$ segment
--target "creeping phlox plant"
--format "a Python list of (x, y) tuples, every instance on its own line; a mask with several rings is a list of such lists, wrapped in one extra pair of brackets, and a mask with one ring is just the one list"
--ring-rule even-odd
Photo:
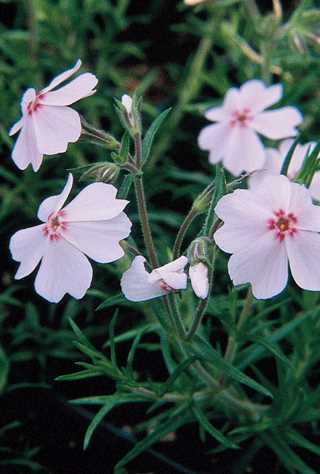
[[(319, 146), (314, 142), (303, 145), (294, 140), (303, 119), (298, 109), (290, 105), (268, 110), (284, 96), (281, 84), (268, 86), (260, 80), (254, 79), (228, 91), (221, 106), (208, 109), (204, 116), (213, 123), (200, 131), (198, 142), (201, 149), (209, 151), (209, 161), (213, 166), (213, 180), (197, 197), (180, 228), (167, 261), (159, 261), (158, 250), (154, 244), (145, 194), (144, 171), (147, 166), (155, 136), (170, 111), (163, 111), (144, 134), (141, 113), (141, 97), (124, 94), (121, 100), (115, 99), (115, 108), (124, 130), (123, 137), (115, 137), (91, 125), (69, 106), (95, 93), (97, 78), (92, 73), (84, 73), (62, 86), (82, 66), (79, 59), (74, 67), (58, 76), (40, 92), (28, 88), (21, 101), (22, 117), (11, 129), (11, 134), (19, 133), (11, 156), (21, 170), (31, 164), (34, 171), (46, 165), (42, 156), (60, 153), (81, 137), (92, 139), (109, 150), (113, 161), (89, 165), (84, 174), (94, 180), (66, 204), (73, 185), (73, 177), (70, 172), (60, 194), (48, 197), (40, 204), (37, 216), (42, 223), (16, 232), (11, 238), (10, 249), (13, 259), (20, 263), (15, 278), (22, 279), (39, 267), (35, 280), (35, 291), (52, 303), (57, 303), (67, 294), (78, 299), (84, 297), (92, 282), (92, 266), (88, 259), (104, 264), (115, 262), (125, 255), (129, 264), (118, 283), (125, 299), (134, 302), (146, 302), (143, 307), (149, 307), (149, 319), (135, 330), (115, 337), (113, 319), (110, 332), (111, 357), (96, 350), (72, 321), (73, 328), (78, 338), (78, 347), (92, 362), (83, 364), (83, 371), (61, 377), (60, 381), (103, 375), (116, 381), (116, 392), (112, 395), (89, 397), (74, 402), (101, 406), (88, 429), (84, 445), (88, 444), (96, 426), (112, 408), (120, 404), (142, 402), (151, 404), (151, 431), (118, 463), (119, 468), (169, 433), (195, 420), (200, 424), (202, 438), (205, 432), (217, 440), (221, 449), (235, 449), (253, 433), (259, 433), (260, 439), (276, 451), (274, 433), (288, 423), (304, 422), (301, 409), (312, 419), (312, 414), (303, 404), (302, 397), (292, 413), (278, 412), (272, 401), (276, 390), (256, 368), (249, 375), (243, 371), (260, 358), (264, 350), (270, 350), (279, 360), (279, 375), (283, 372), (282, 365), (291, 363), (276, 344), (290, 328), (281, 328), (268, 340), (256, 338), (253, 352), (237, 361), (238, 335), (248, 322), (253, 305), (259, 304), (257, 300), (273, 298), (289, 286), (296, 285), (305, 290), (320, 291), (320, 209), (316, 201), (320, 196), (318, 161)], [(248, 285), (248, 292), (237, 325), (230, 330), (226, 351), (215, 348), (203, 319), (209, 306), (214, 307), (220, 296), (216, 294), (214, 278), (217, 256), (219, 250), (232, 255), (223, 271), (234, 285)], [(160, 339), (163, 358), (170, 377), (164, 382), (139, 380), (133, 369), (133, 359), (143, 336), (153, 331)], [(127, 208), (133, 186), (144, 243), (139, 249), (134, 239), (139, 230), (136, 225), (133, 229)], [(116, 343), (133, 339), (127, 367), (119, 367), (116, 358)], [(299, 461), (300, 471), (305, 465), (288, 446), (288, 455)], [(213, 421), (222, 414), (224, 422), (217, 428)], [(263, 141), (264, 137), (277, 141), (272, 148)], [(231, 420), (241, 420), (241, 427), (234, 429)], [(202, 221), (196, 229), (194, 220), (202, 215)], [(238, 291), (231, 290), (230, 299)]]

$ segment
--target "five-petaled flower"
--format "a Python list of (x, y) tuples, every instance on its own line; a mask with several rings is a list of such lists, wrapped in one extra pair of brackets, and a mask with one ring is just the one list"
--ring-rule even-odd
[[(266, 149), (267, 157), (264, 167), (262, 170), (254, 172), (249, 179), (249, 185), (257, 184), (266, 176), (270, 174), (279, 175), (283, 164), (288, 153), (293, 143), (293, 139), (289, 139), (282, 142), (279, 147), (279, 150), (270, 148)], [(298, 144), (295, 148), (292, 156), (290, 162), (287, 175), (290, 180), (294, 180), (301, 169), (307, 154), (312, 152), (316, 144), (314, 141), (303, 145)], [(320, 172), (316, 172), (313, 178), (309, 188), (311, 194), (314, 199), (320, 200)]]
[(35, 172), (40, 168), (44, 155), (52, 155), (66, 151), (69, 143), (77, 142), (81, 134), (81, 123), (79, 114), (68, 106), (79, 100), (95, 93), (94, 89), (98, 81), (92, 73), (83, 73), (69, 83), (58, 89), (56, 87), (73, 75), (82, 66), (79, 59), (73, 68), (60, 74), (45, 88), (38, 92), (30, 87), (24, 94), (21, 102), (22, 118), (10, 129), (9, 134), (13, 135), (20, 131), (12, 153), (12, 158), (18, 168), (24, 170), (31, 163)]
[(259, 299), (265, 299), (275, 296), (285, 288), (288, 278), (288, 262), (294, 280), (302, 289), (320, 291), (320, 207), (313, 204), (309, 190), (302, 185), (291, 182), (286, 176), (275, 176), (269, 175), (257, 185), (253, 184), (249, 190), (237, 190), (221, 198), (215, 209), (216, 214), (225, 223), (214, 234), (215, 243), (224, 251), (233, 255), (229, 258), (228, 268), (229, 274), (235, 285), (247, 283), (251, 283), (254, 296)]
[(163, 296), (171, 292), (186, 289), (187, 285), (187, 276), (184, 269), (189, 260), (183, 256), (165, 265), (153, 270), (150, 274), (145, 268), (145, 257), (139, 256), (134, 258), (130, 267), (123, 275), (121, 279), (121, 288), (123, 293), (128, 300), (136, 302), (140, 301), (144, 301)]
[(35, 281), (36, 292), (51, 302), (59, 302), (67, 292), (75, 298), (82, 298), (90, 286), (92, 278), (92, 267), (86, 256), (97, 262), (104, 263), (110, 263), (122, 257), (124, 253), (122, 248), (119, 244), (120, 240), (128, 237), (131, 227), (131, 222), (123, 211), (129, 201), (116, 198), (117, 189), (113, 186), (103, 183), (94, 183), (87, 186), (67, 205), (63, 207), (72, 187), (73, 178), (70, 173), (67, 182), (61, 194), (47, 198), (41, 204), (38, 210), (38, 217), (43, 223), (39, 225), (18, 231), (12, 237), (10, 241), (10, 249), (14, 260), (21, 263), (14, 278), (20, 279), (30, 274), (37, 266), (41, 262)]
[(299, 111), (293, 107), (285, 107), (274, 110), (266, 111), (264, 110), (279, 101), (282, 96), (282, 86), (278, 84), (267, 88), (261, 80), (250, 80), (239, 88), (231, 88), (227, 93), (222, 106), (209, 109), (205, 114), (206, 118), (216, 123), (205, 127), (200, 133), (198, 140), (200, 148), (209, 151), (209, 160), (213, 165), (222, 160), (225, 168), (236, 177), (243, 171), (251, 172), (263, 168), (266, 158), (265, 150), (258, 133), (268, 138), (277, 140), (293, 136), (297, 133), (296, 127), (302, 122), (302, 117)]

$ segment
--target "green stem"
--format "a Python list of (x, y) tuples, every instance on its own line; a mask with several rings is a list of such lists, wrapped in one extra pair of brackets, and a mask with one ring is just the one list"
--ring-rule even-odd
[(174, 245), (173, 250), (173, 260), (177, 259), (180, 255), (181, 253), (181, 249), (183, 241), (190, 226), (198, 214), (198, 210), (193, 207), (192, 206), (187, 215), (179, 229)]
[(175, 294), (171, 293), (167, 295), (168, 301), (172, 311), (173, 316), (173, 320), (177, 334), (180, 338), (180, 339), (184, 339), (186, 334), (183, 322), (181, 317), (180, 310), (177, 303), (176, 296)]
[(150, 225), (148, 215), (147, 207), (145, 197), (143, 181), (143, 177), (140, 175), (136, 175), (134, 178), (134, 184), (136, 196), (139, 217), (144, 239), (145, 245), (151, 265), (153, 269), (159, 267), (158, 259), (154, 245)]
[(238, 346), (237, 337), (244, 324), (251, 313), (252, 306), (254, 299), (251, 288), (250, 288), (247, 293), (246, 299), (237, 324), (235, 333), (229, 336), (226, 350), (224, 358), (231, 363), (233, 362)]

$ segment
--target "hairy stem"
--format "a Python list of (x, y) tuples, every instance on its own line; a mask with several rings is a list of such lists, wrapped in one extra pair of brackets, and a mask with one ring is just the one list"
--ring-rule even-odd
[(192, 206), (187, 215), (179, 229), (174, 245), (173, 250), (173, 259), (177, 259), (180, 255), (181, 253), (181, 249), (183, 241), (190, 226), (198, 214), (198, 210), (193, 207)]

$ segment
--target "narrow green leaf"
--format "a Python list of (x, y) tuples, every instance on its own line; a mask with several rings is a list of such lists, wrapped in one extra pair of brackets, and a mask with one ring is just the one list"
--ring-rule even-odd
[(298, 136), (292, 144), (286, 156), (281, 169), (281, 174), (287, 176), (288, 170), (292, 157), (297, 146), (299, 142), (299, 138)]
[(72, 373), (64, 375), (59, 376), (54, 379), (56, 381), (73, 381), (85, 379), (102, 375), (101, 371), (98, 370), (94, 371), (90, 369), (91, 370), (85, 370)]
[(126, 174), (124, 177), (119, 189), (117, 196), (118, 199), (125, 199), (127, 198), (133, 183), (133, 176), (130, 174)]
[(118, 305), (126, 301), (122, 293), (119, 293), (119, 294), (109, 297), (96, 308), (96, 311), (99, 311), (115, 305)]
[(185, 360), (180, 364), (178, 366), (172, 373), (169, 377), (168, 379), (163, 386), (161, 390), (160, 395), (161, 396), (167, 392), (172, 386), (178, 377), (191, 365), (197, 360), (201, 359), (203, 359), (196, 355)]
[(113, 408), (117, 403), (115, 399), (109, 399), (105, 404), (98, 412), (94, 417), (90, 423), (86, 431), (83, 444), (83, 449), (86, 450), (90, 442), (92, 436), (97, 427), (103, 419)]
[(164, 110), (153, 122), (150, 126), (145, 135), (143, 140), (142, 147), (142, 158), (143, 162), (146, 162), (150, 154), (151, 148), (155, 137), (158, 130), (167, 116), (171, 110), (171, 108), (167, 108), (169, 109)]
[(283, 362), (289, 367), (293, 367), (290, 361), (279, 349), (276, 344), (275, 344), (271, 342), (267, 339), (262, 337), (256, 336), (258, 337), (251, 337), (248, 339), (262, 345), (276, 357)]
[(111, 355), (111, 361), (113, 366), (117, 368), (118, 369), (116, 352), (114, 340), (114, 331), (117, 318), (119, 312), (118, 309), (116, 309), (110, 323), (109, 328), (110, 351)]
[(191, 408), (195, 416), (199, 423), (206, 432), (207, 432), (215, 439), (220, 443), (224, 445), (225, 447), (233, 449), (239, 449), (239, 446), (235, 444), (231, 441), (226, 438), (226, 436), (213, 426), (207, 418), (203, 411), (201, 410), (199, 406), (195, 405)]
[(182, 404), (176, 411), (171, 414), (170, 418), (157, 427), (146, 437), (137, 443), (132, 450), (131, 450), (119, 461), (115, 467), (115, 469), (119, 469), (135, 458), (152, 445), (158, 441), (169, 433), (178, 429), (181, 425), (185, 424), (183, 413), (189, 408), (189, 404)]
[(293, 442), (295, 445), (308, 450), (309, 451), (317, 455), (318, 456), (320, 456), (320, 447), (316, 445), (308, 440), (298, 432), (294, 430), (290, 430), (287, 435), (290, 442)]
[[(219, 368), (226, 376), (231, 378), (273, 399), (272, 393), (266, 388), (242, 372), (237, 368), (224, 359), (214, 348), (203, 339), (196, 335), (194, 339), (198, 342), (202, 349), (198, 349), (201, 356), (209, 362)], [(191, 350), (196, 351), (192, 346)]]

